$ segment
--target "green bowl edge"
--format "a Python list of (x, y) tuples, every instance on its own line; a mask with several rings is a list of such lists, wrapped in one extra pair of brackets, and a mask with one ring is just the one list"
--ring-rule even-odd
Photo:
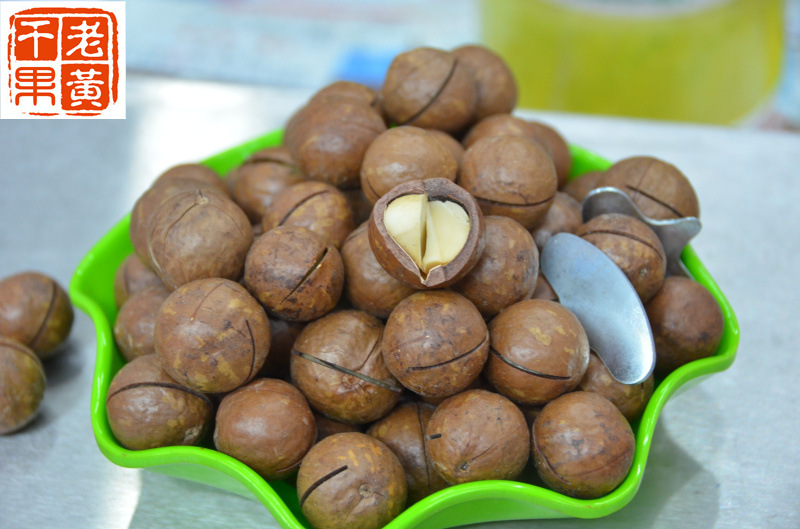
[[(592, 518), (605, 516), (622, 508), (632, 500), (640, 486), (658, 416), (670, 397), (689, 382), (726, 369), (734, 362), (739, 340), (738, 322), (732, 308), (714, 280), (692, 248), (687, 246), (682, 255), (682, 260), (694, 278), (709, 289), (721, 307), (725, 323), (722, 341), (715, 355), (683, 366), (670, 374), (658, 385), (636, 429), (636, 451), (630, 473), (620, 486), (608, 495), (592, 500), (575, 499), (535, 485), (511, 481), (488, 481), (469, 483), (447, 488), (409, 507), (385, 527), (391, 529), (418, 527), (442, 528), (465, 523), (495, 520), (532, 519), (531, 515), (543, 518), (565, 517)], [(107, 315), (117, 310), (94, 291), (91, 273), (97, 266), (116, 268), (132, 250), (128, 235), (129, 215), (123, 218), (102, 237), (80, 262), (70, 282), (69, 293), (73, 303), (90, 317), (96, 326), (97, 354), (91, 397), (91, 421), (98, 447), (110, 461), (122, 467), (157, 469), (166, 465), (192, 464), (214, 469), (239, 482), (268, 509), (282, 527), (294, 529), (309, 527), (295, 503), (291, 509), (269, 483), (245, 465), (230, 457), (210, 449), (201, 447), (169, 447), (138, 451), (127, 450), (118, 444), (109, 427), (104, 405), (108, 387), (114, 375), (123, 364), (113, 339), (112, 324)], [(283, 131), (273, 131), (206, 159), (202, 163), (225, 175), (256, 150), (280, 144)], [(606, 170), (612, 162), (584, 148), (570, 145), (574, 161), (570, 178), (575, 178), (589, 170)], [(500, 501), (526, 508), (527, 515), (486, 518), (471, 516), (487, 501)], [(442, 513), (457, 515), (443, 522)], [(429, 519), (438, 518), (432, 525), (425, 522)], [(214, 486), (205, 480), (198, 481)]]

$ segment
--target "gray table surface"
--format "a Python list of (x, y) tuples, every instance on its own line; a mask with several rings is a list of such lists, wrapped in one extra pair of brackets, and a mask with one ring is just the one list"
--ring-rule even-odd
[[(743, 332), (734, 367), (669, 401), (658, 423), (642, 488), (629, 506), (600, 520), (550, 520), (536, 524), (543, 527), (800, 527), (800, 463), (797, 378), (800, 374), (800, 354), (796, 345), (800, 250), (798, 199), (800, 195), (800, 135), (558, 114), (533, 114), (555, 125), (569, 140), (615, 159), (638, 154), (651, 154), (673, 162), (690, 177), (700, 197), (704, 230), (692, 243), (735, 309)], [(128, 79), (128, 117), (125, 121), (63, 120), (0, 121), (0, 278), (25, 269), (45, 270), (66, 286), (81, 257), (131, 206), (156, 175), (175, 163), (198, 160), (279, 126), (308, 96), (309, 92), (171, 80), (131, 75)], [(68, 528), (277, 527), (273, 518), (260, 504), (219, 490), (140, 470), (123, 469), (107, 461), (97, 449), (90, 424), (89, 401), (95, 346), (94, 328), (86, 315), (78, 313), (66, 352), (46, 365), (49, 384), (40, 418), (21, 433), (0, 438), (0, 528)], [(531, 526), (527, 521), (496, 525), (509, 528)]]

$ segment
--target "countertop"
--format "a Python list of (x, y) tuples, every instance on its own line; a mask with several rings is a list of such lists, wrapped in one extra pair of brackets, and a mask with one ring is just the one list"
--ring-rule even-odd
[[(561, 114), (531, 113), (559, 129), (568, 140), (614, 159), (640, 154), (653, 155), (674, 163), (690, 177), (700, 198), (703, 232), (691, 243), (734, 307), (741, 327), (741, 341), (734, 366), (670, 400), (658, 422), (642, 487), (629, 506), (601, 520), (541, 520), (536, 527), (719, 527), (800, 527), (800, 464), (797, 378), (800, 373), (796, 321), (800, 263), (800, 135), (759, 131)], [(53, 275), (65, 288), (82, 255), (121, 217), (160, 172), (177, 163), (199, 160), (279, 126), (311, 95), (308, 91), (184, 81), (129, 74), (127, 120), (0, 120), (0, 278), (31, 268)], [(95, 347), (94, 325), (79, 311), (65, 353), (46, 364), (48, 386), (40, 417), (24, 431), (0, 438), (0, 527), (11, 529), (51, 527), (93, 529), (199, 527), (278, 527), (268, 511), (256, 502), (211, 488), (145, 471), (125, 469), (108, 462), (96, 447), (88, 413)], [(502, 528), (530, 527), (530, 521), (495, 524)]]

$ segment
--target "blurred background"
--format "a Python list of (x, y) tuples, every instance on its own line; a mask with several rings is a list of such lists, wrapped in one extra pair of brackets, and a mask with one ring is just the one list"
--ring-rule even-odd
[(449, 49), (469, 42), (483, 42), (507, 59), (520, 84), (520, 108), (651, 118), (678, 121), (800, 130), (800, 0), (437, 0), (195, 0), (137, 0), (127, 4), (128, 37), (127, 48), (128, 71), (197, 79), (315, 90), (332, 81), (345, 78), (379, 88), (392, 57), (403, 50), (423, 45)]

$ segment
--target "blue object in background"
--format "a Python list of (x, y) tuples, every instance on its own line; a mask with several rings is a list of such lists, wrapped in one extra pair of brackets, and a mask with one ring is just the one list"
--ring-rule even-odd
[(371, 50), (363, 48), (355, 48), (345, 53), (334, 73), (337, 79), (361, 83), (376, 90), (381, 87), (387, 70), (394, 57), (405, 50), (396, 48), (380, 50)]

